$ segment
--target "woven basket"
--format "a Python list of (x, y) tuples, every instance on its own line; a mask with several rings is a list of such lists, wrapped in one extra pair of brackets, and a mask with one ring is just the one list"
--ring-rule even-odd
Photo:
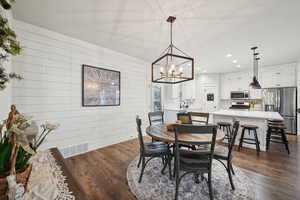
[[(17, 183), (20, 183), (24, 185), (24, 186), (26, 190), (27, 185), (31, 172), (32, 168), (32, 164), (28, 164), (30, 165), (27, 165), (26, 169), (21, 171), (17, 171), (16, 180), (17, 178)], [(9, 175), (4, 175), (6, 176), (0, 176), (0, 199), (6, 196), (6, 195), (8, 191), (8, 184), (6, 178)]]

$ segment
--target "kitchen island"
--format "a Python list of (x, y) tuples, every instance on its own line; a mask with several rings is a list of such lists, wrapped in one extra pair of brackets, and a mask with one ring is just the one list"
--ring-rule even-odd
[[(234, 119), (240, 122), (240, 125), (247, 124), (255, 125), (259, 127), (257, 130), (258, 136), (258, 138), (260, 142), (260, 147), (262, 151), (266, 151), (266, 144), (267, 124), (267, 120), (283, 120), (282, 116), (277, 112), (254, 111), (235, 110), (220, 110), (211, 113), (210, 112), (213, 123), (224, 122), (228, 122), (233, 123)], [(242, 128), (240, 128), (237, 136), (235, 144), (238, 145), (240, 139)], [(255, 149), (255, 145), (245, 144), (244, 142), (243, 147), (247, 147)], [(253, 138), (253, 134), (249, 135), (245, 132), (245, 137)]]

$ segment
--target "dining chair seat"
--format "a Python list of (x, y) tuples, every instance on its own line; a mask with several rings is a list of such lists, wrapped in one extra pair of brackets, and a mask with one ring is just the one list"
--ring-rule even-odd
[(148, 155), (159, 154), (157, 155), (166, 154), (169, 150), (168, 151), (168, 146), (167, 144), (161, 145), (163, 144), (154, 144), (157, 142), (152, 142), (154, 143), (145, 143), (144, 146), (145, 150), (144, 155)]

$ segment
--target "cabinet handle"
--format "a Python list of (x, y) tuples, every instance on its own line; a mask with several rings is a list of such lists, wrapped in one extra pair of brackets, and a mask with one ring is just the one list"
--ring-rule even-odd
[(278, 72), (275, 74), (279, 75), (282, 73)]

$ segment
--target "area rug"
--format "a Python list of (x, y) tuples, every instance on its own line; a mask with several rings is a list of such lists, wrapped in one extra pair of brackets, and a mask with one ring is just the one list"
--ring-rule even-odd
[[(175, 196), (175, 179), (169, 181), (168, 170), (165, 171), (165, 175), (161, 174), (162, 165), (161, 160), (156, 158), (150, 161), (147, 165), (144, 172), (143, 178), (141, 183), (138, 183), (141, 168), (137, 168), (138, 158), (137, 156), (129, 165), (127, 171), (127, 179), (131, 192), (135, 195), (138, 200), (173, 200)], [(235, 173), (233, 179), (235, 186), (235, 190), (233, 191), (229, 182), (228, 175), (223, 165), (217, 161), (213, 161), (212, 181), (214, 196), (214, 200), (256, 200), (254, 185), (252, 181), (240, 168), (233, 166)], [(179, 189), (179, 200), (209, 200), (209, 195), (206, 180), (200, 181), (199, 185), (195, 183), (193, 174), (188, 174), (181, 181)]]

